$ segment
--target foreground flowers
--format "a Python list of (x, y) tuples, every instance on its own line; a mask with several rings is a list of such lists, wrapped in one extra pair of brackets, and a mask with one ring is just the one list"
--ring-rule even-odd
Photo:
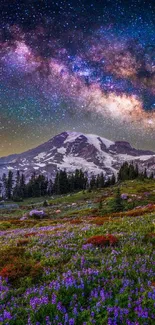
[[(17, 251), (22, 244), (20, 262), (31, 266), (30, 272), (12, 283), (3, 276), (0, 281), (0, 295), (1, 299), (0, 312), (0, 324), (19, 325), (51, 325), (89, 325), (93, 324), (100, 325), (142, 325), (155, 324), (155, 248), (151, 237), (146, 235), (152, 231), (154, 215), (132, 219), (128, 218), (108, 223), (108, 221), (102, 226), (93, 225), (88, 222), (59, 224), (54, 227), (43, 227), (31, 228), (3, 232), (1, 239), (1, 248), (9, 247), (13, 250), (13, 245), (17, 245)], [(39, 278), (32, 275), (32, 268), (38, 264), (42, 271)], [(25, 233), (31, 233), (24, 245), (22, 239)]]

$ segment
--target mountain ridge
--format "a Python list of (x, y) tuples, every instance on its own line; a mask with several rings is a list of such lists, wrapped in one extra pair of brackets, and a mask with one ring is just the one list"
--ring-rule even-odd
[(14, 154), (0, 158), (0, 175), (9, 171), (7, 170), (14, 170), (12, 171), (20, 170), (26, 174), (28, 178), (32, 172), (36, 171), (36, 174), (40, 172), (48, 176), (55, 176), (56, 171), (59, 169), (65, 169), (69, 172), (73, 172), (77, 168), (81, 168), (89, 174), (97, 174), (103, 171), (105, 175), (109, 176), (113, 173), (116, 174), (121, 165), (125, 160), (130, 161), (136, 161), (142, 169), (147, 166), (151, 173), (155, 168), (155, 152), (148, 150), (141, 150), (133, 148), (128, 141), (112, 141), (94, 134), (87, 134), (76, 132), (64, 131), (36, 147), (19, 154)]

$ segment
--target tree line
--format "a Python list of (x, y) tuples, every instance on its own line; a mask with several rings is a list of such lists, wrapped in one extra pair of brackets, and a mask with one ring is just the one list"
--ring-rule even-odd
[(120, 169), (118, 173), (118, 181), (122, 181), (129, 180), (138, 179), (142, 180), (147, 179), (147, 178), (152, 179), (154, 178), (154, 174), (153, 172), (149, 175), (148, 176), (147, 171), (145, 167), (144, 171), (139, 171), (138, 164), (135, 164), (135, 165), (132, 163), (124, 162), (120, 168)]
[[(41, 174), (38, 175), (34, 172), (26, 183), (25, 175), (19, 171), (17, 171), (15, 177), (11, 169), (6, 176), (4, 173), (0, 182), (0, 198), (5, 199), (19, 201), (25, 198), (46, 196), (57, 195), (65, 194), (82, 190), (86, 190), (86, 189), (90, 191), (96, 188), (102, 188), (110, 186), (116, 184), (116, 178), (114, 174), (110, 177), (105, 177), (103, 173), (99, 174), (96, 176), (93, 175), (90, 177), (80, 169), (76, 169), (74, 173), (68, 175), (65, 170), (61, 170), (57, 172), (54, 180), (48, 178)], [(148, 177), (146, 169), (142, 172), (139, 171), (137, 163), (135, 166), (133, 163), (124, 162), (120, 169), (118, 173), (117, 181), (121, 182), (122, 181), (136, 179), (154, 178), (154, 174), (152, 172)]]
[(54, 180), (48, 178), (41, 174), (38, 175), (34, 172), (26, 183), (25, 175), (18, 170), (14, 178), (14, 173), (10, 170), (7, 175), (4, 173), (0, 182), (0, 197), (3, 199), (13, 200), (18, 202), (25, 198), (46, 196), (66, 194), (69, 193), (87, 189), (91, 191), (93, 189), (106, 187), (115, 184), (116, 180), (114, 175), (106, 179), (105, 178), (103, 172), (95, 177), (93, 174), (89, 179), (87, 173), (85, 173), (80, 169), (76, 169), (74, 173), (68, 175), (65, 170), (61, 170), (57, 172)]

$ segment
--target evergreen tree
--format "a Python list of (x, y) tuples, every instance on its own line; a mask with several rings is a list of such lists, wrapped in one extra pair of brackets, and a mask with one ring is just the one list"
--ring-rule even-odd
[(154, 179), (154, 173), (152, 171), (149, 178), (151, 179)]
[(118, 180), (121, 181), (129, 180), (138, 178), (142, 180), (145, 180), (143, 179), (148, 178), (146, 168), (145, 168), (144, 172), (139, 173), (138, 165), (134, 166), (134, 164), (133, 163), (129, 164), (126, 162), (124, 162), (120, 169), (118, 173)]
[(13, 200), (17, 201), (20, 200), (21, 196), (20, 185), (20, 172), (18, 169), (16, 176), (16, 182), (15, 186), (13, 190)]
[(8, 174), (6, 187), (7, 191), (7, 198), (10, 200), (12, 197), (13, 183), (13, 173), (10, 169)]
[(50, 197), (53, 193), (53, 183), (51, 179), (50, 179), (48, 183), (48, 188), (47, 192)]
[(136, 164), (135, 169), (135, 178), (138, 178), (139, 174), (138, 164)]
[(120, 169), (118, 173), (118, 180), (121, 181), (128, 180), (129, 178), (129, 166), (127, 162), (124, 162)]
[(122, 202), (121, 195), (119, 187), (118, 186), (118, 190), (117, 188), (116, 194), (113, 201), (112, 207), (112, 211), (114, 212), (118, 212), (123, 210), (123, 206)]
[(110, 181), (111, 185), (114, 185), (116, 183), (116, 179), (114, 173), (111, 178), (111, 183)]
[(103, 206), (102, 200), (100, 200), (99, 203), (99, 210), (102, 210)]
[(2, 180), (2, 188), (3, 188), (2, 192), (2, 196), (5, 198), (7, 197), (7, 177), (5, 173), (3, 173)]
[(73, 172), (72, 174), (68, 176), (68, 180), (69, 192), (71, 192), (71, 193), (75, 191), (75, 178)]
[(100, 175), (99, 187), (102, 188), (104, 188), (105, 184), (105, 181), (103, 171)]
[(59, 188), (60, 194), (64, 194), (68, 193), (69, 187), (67, 174), (65, 170), (64, 171), (60, 171), (59, 176)]
[(20, 194), (22, 198), (25, 198), (27, 196), (26, 189), (26, 185), (25, 176), (22, 172), (22, 174), (20, 178)]
[(99, 188), (100, 179), (100, 175), (98, 173), (96, 180), (96, 188)]
[(92, 175), (90, 182), (90, 188), (91, 190), (95, 188), (96, 188), (96, 180), (94, 175)]
[(147, 178), (147, 171), (145, 167), (144, 174), (144, 178)]
[(74, 182), (75, 190), (79, 190), (80, 186), (79, 175), (79, 171), (77, 168), (75, 171), (74, 178)]
[(7, 181), (7, 197), (10, 201), (12, 197), (13, 183), (13, 172), (10, 170), (8, 174)]
[(128, 179), (133, 180), (131, 179), (135, 179), (136, 175), (134, 165), (132, 164), (131, 163), (128, 167)]
[(36, 175), (34, 171), (33, 174), (32, 174), (30, 179), (28, 183), (27, 184), (26, 188), (27, 196), (30, 197), (35, 197), (36, 193), (35, 183), (36, 179)]
[(0, 182), (0, 198), (2, 198), (3, 194), (3, 184), (1, 180)]
[(59, 172), (57, 172), (56, 175), (53, 186), (53, 192), (58, 195), (60, 194), (60, 186), (59, 175), (60, 177)]
[(86, 187), (86, 179), (84, 174), (82, 170), (80, 168), (79, 173), (79, 190), (85, 189)]
[(48, 182), (47, 177), (46, 179), (44, 175), (38, 175), (37, 177), (35, 173), (33, 173), (25, 189), (25, 179), (23, 179), (23, 188), (26, 193), (28, 197), (36, 197), (45, 196), (47, 194), (48, 188)]
[(105, 187), (107, 187), (111, 185), (111, 178), (109, 176), (106, 180), (105, 185)]

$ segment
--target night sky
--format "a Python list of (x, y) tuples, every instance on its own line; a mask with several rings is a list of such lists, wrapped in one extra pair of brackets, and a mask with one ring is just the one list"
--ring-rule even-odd
[(134, 0), (127, 1), (115, 0), (77, 1), (69, 0), (58, 1), (46, 0), (0, 0), (0, 7), (0, 122), (0, 156), (21, 152), (40, 144), (57, 134), (66, 130), (97, 134), (112, 140), (124, 140), (128, 141), (137, 148), (151, 149), (155, 150), (155, 8), (154, 1)]

